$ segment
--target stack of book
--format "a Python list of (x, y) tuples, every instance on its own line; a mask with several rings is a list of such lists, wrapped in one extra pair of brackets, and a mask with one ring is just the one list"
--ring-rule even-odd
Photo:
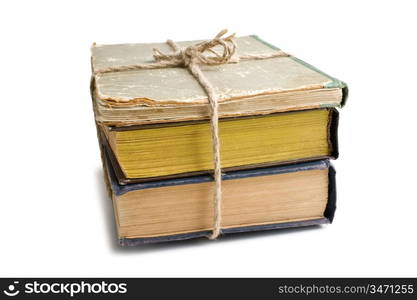
[[(213, 228), (213, 154), (206, 92), (186, 68), (181, 67), (131, 70), (103, 73), (97, 71), (121, 66), (153, 63), (152, 48), (158, 48), (167, 52), (172, 51), (166, 43), (149, 44), (94, 45), (92, 49), (92, 68), (94, 73), (91, 88), (94, 111), (106, 180), (112, 197), (118, 233), (121, 245), (134, 245), (207, 236)], [(248, 60), (216, 66), (201, 65), (202, 72), (210, 81), (219, 97), (219, 134), (221, 146), (222, 186), (222, 234), (331, 223), (334, 215), (336, 197), (335, 172), (328, 160), (338, 158), (337, 132), (338, 114), (336, 107), (342, 107), (347, 97), (347, 88), (345, 84), (292, 56), (255, 60)], [(238, 55), (272, 54), (279, 50), (255, 36), (236, 37)], [(180, 42), (181, 47), (195, 42)]]

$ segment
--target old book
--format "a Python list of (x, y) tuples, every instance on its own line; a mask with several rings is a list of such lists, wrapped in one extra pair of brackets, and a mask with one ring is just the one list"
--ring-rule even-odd
[[(220, 131), (222, 166), (224, 171), (243, 169), (300, 161), (314, 160), (331, 157), (336, 158), (338, 154), (337, 145), (337, 111), (333, 109), (316, 109), (312, 110), (271, 114), (266, 116), (231, 118), (220, 120)], [(174, 177), (181, 177), (205, 173), (212, 169), (212, 150), (209, 124), (204, 121), (189, 121), (185, 122), (147, 125), (132, 127), (113, 127), (101, 126), (101, 130), (105, 138), (117, 179), (122, 184)]]
[[(322, 72), (308, 64), (292, 56), (257, 60), (248, 60), (216, 66), (201, 66), (202, 71), (213, 86), (219, 98), (219, 114), (221, 118), (242, 116), (265, 115), (278, 112), (342, 106), (346, 100), (347, 88), (344, 83)], [(116, 72), (93, 75), (92, 83), (93, 104), (97, 123), (120, 127), (131, 125), (188, 121), (208, 119), (207, 94), (186, 68), (177, 67), (175, 68), (165, 68)], [(157, 48), (166, 53), (173, 52), (166, 43), (155, 43), (153, 44), (136, 44), (96, 45), (92, 47), (92, 68), (94, 72), (110, 67), (140, 64), (149, 64), (154, 62), (152, 49)], [(236, 37), (237, 55), (249, 55), (272, 54), (280, 50), (254, 36)], [(177, 43), (182, 47), (195, 43), (196, 41)]]
[[(322, 160), (285, 166), (267, 167), (250, 170), (227, 172), (223, 177), (222, 234), (313, 225), (330, 223), (333, 218), (336, 205), (335, 174), (334, 170), (327, 160)], [(112, 197), (118, 233), (121, 245), (131, 245), (187, 239), (208, 236), (212, 227), (213, 208), (212, 193), (212, 177), (208, 175), (195, 176), (181, 179), (169, 179), (151, 182), (120, 185), (117, 181), (105, 150), (104, 153), (104, 163), (108, 186)]]

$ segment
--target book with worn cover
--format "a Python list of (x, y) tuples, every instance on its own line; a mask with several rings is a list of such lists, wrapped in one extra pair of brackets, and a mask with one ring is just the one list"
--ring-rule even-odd
[[(271, 113), (329, 107), (340, 107), (344, 105), (347, 95), (347, 88), (346, 84), (320, 71), (314, 67), (292, 56), (257, 60), (249, 60), (215, 66), (201, 66), (202, 71), (212, 84), (219, 98), (219, 118), (271, 114)], [(117, 127), (139, 124), (161, 123), (208, 119), (207, 94), (185, 67), (134, 70), (93, 75), (92, 81), (92, 92), (94, 108), (97, 122)], [(92, 49), (92, 67), (93, 73), (106, 68), (139, 64), (150, 64), (154, 62), (152, 49), (156, 48), (168, 53), (173, 50), (165, 43), (94, 45)], [(255, 36), (236, 37), (237, 55), (249, 55), (272, 54), (280, 50)], [(181, 47), (196, 43), (198, 41), (178, 42)]]
[[(223, 176), (223, 214), (222, 234), (279, 229), (332, 223), (336, 207), (335, 171), (327, 159), (297, 164), (227, 172)], [(106, 179), (113, 203), (120, 245), (131, 246), (149, 243), (163, 242), (204, 237), (210, 234), (213, 214), (212, 203), (212, 178), (209, 174), (183, 178), (168, 179), (150, 182), (121, 185), (117, 182), (114, 171), (109, 161), (108, 152), (103, 148), (103, 160)]]

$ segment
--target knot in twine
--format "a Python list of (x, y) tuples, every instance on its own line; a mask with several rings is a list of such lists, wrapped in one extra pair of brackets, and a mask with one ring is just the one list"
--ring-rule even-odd
[[(201, 42), (194, 45), (191, 45), (182, 49), (179, 49), (176, 43), (169, 39), (167, 43), (174, 49), (175, 53), (171, 54), (166, 54), (158, 49), (153, 48), (154, 54), (153, 56), (156, 62), (175, 62), (176, 64), (180, 64), (187, 67), (191, 64), (218, 65), (229, 63), (233, 60), (236, 50), (236, 44), (234, 40), (235, 34), (230, 35), (226, 37), (221, 37), (227, 33), (227, 30), (222, 30), (211, 40)], [(222, 52), (215, 51), (213, 48), (218, 46), (222, 47)], [(237, 62), (236, 58), (234, 62)]]
[[(166, 54), (158, 49), (153, 49), (155, 62), (144, 64), (135, 64), (124, 66), (111, 67), (95, 71), (95, 75), (105, 73), (127, 71), (143, 69), (151, 69), (173, 67), (187, 67), (191, 73), (203, 88), (207, 94), (210, 107), (210, 118), (213, 153), (214, 175), (215, 186), (214, 195), (213, 227), (212, 232), (208, 237), (210, 239), (216, 239), (221, 233), (221, 224), (222, 178), (220, 152), (219, 130), (218, 125), (219, 120), (218, 111), (218, 97), (213, 86), (198, 66), (203, 65), (213, 66), (235, 62), (236, 63), (242, 60), (255, 60), (289, 56), (290, 55), (278, 49), (275, 53), (263, 54), (252, 54), (240, 56), (235, 55), (237, 46), (234, 40), (235, 34), (223, 37), (227, 32), (226, 28), (217, 34), (212, 40), (204, 41), (181, 49), (174, 41), (168, 39), (167, 43), (175, 52), (171, 54)], [(220, 52), (213, 50), (217, 47), (223, 50)]]

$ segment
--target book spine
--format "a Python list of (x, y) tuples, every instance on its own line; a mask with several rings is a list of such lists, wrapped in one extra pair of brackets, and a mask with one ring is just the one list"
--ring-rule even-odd
[(328, 194), (328, 200), (324, 214), (325, 218), (327, 218), (331, 224), (333, 221), (336, 209), (336, 202), (337, 198), (336, 187), (336, 171), (332, 164), (329, 167), (328, 179), (329, 177)]
[(339, 116), (339, 112), (335, 108), (331, 109), (329, 123), (328, 132), (330, 144), (331, 151), (330, 156), (332, 159), (336, 159), (339, 157), (338, 136)]

